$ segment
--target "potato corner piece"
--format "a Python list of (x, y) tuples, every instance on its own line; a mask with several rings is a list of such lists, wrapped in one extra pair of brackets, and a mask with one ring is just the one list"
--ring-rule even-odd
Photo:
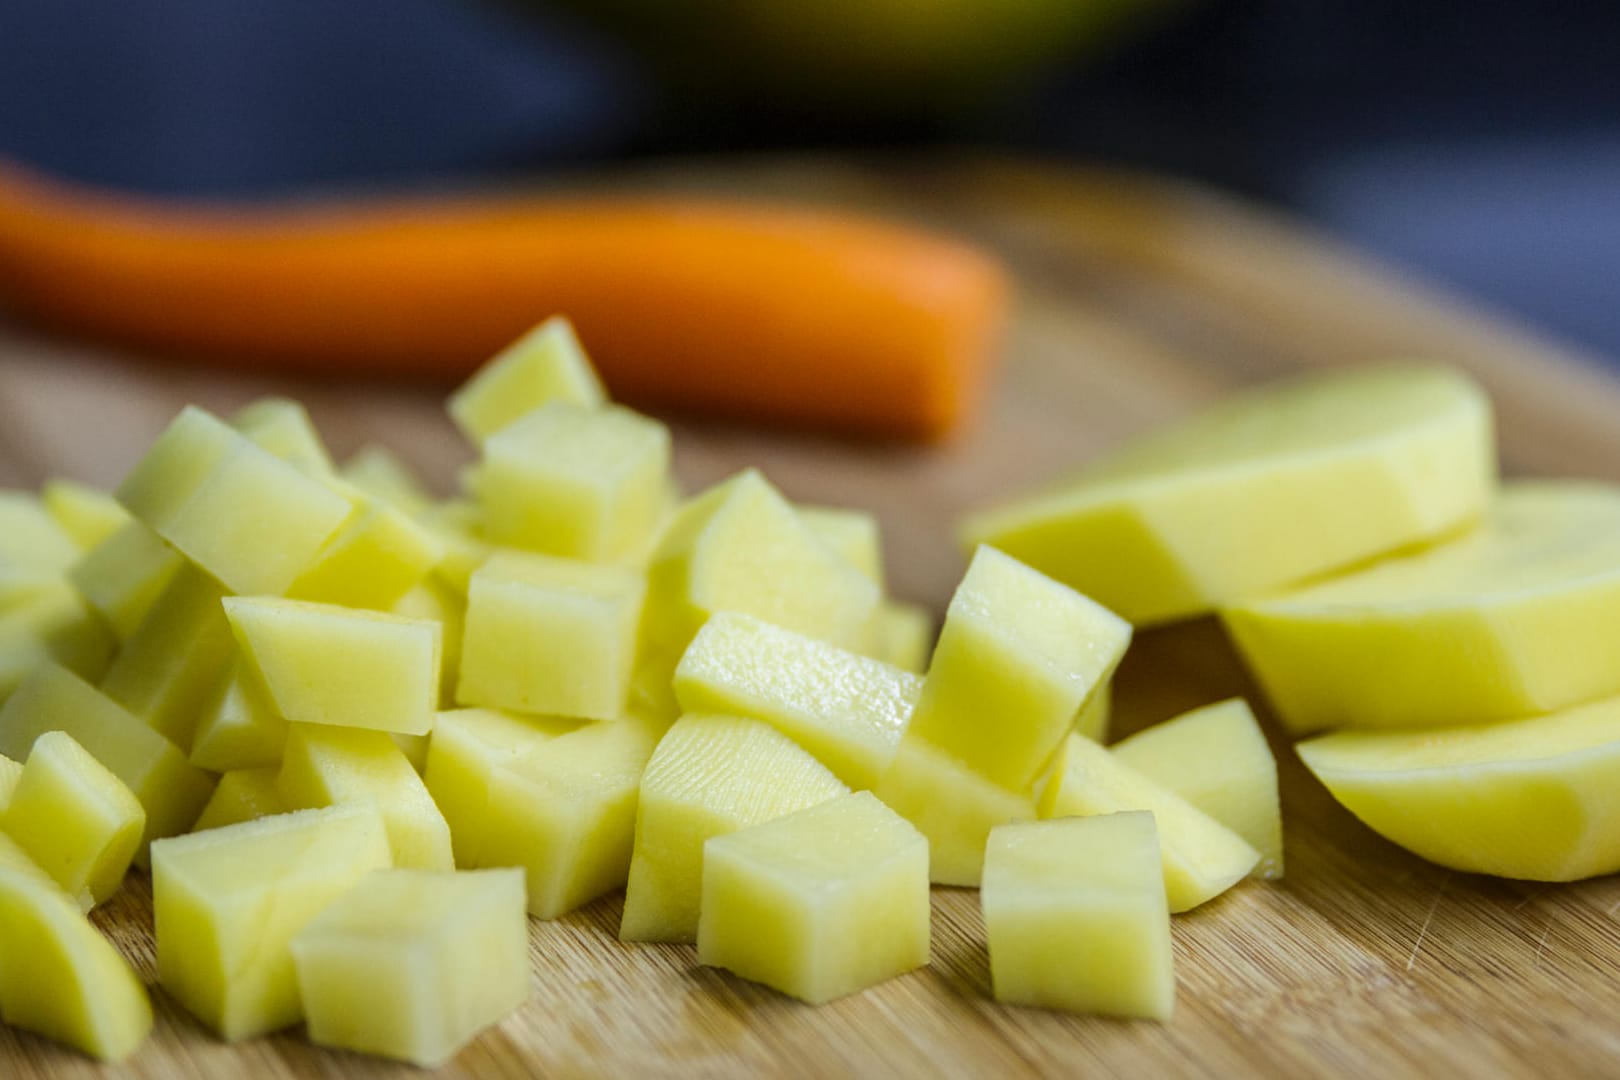
[(350, 513), (349, 501), (319, 480), (278, 458), (205, 411), (188, 406), (156, 441), (118, 488), (118, 498), (130, 512), (234, 593), (278, 595), (296, 578)]
[(625, 710), (646, 591), (645, 575), (630, 566), (602, 565), (516, 552), (497, 553), (472, 576), (469, 587), (457, 698), (460, 703), (533, 713), (605, 720), (620, 716)]
[(197, 767), (220, 773), (277, 765), (282, 758), (289, 724), (276, 711), (266, 692), (250, 669), (238, 662), (220, 683), (203, 709), (191, 742), (190, 761)]
[(1620, 693), (1620, 488), (1577, 480), (1508, 483), (1480, 528), (1457, 539), (1296, 590), (1230, 607), (1222, 613), (1226, 629), (1282, 721), (1296, 735), (1328, 727), (1403, 728), (1482, 723), (1541, 713)]
[(588, 408), (564, 401), (552, 401), (501, 430), (486, 442), (472, 481), (486, 537), (495, 543), (561, 557), (600, 562), (629, 560), (645, 551), (665, 514), (670, 451), (670, 436), (664, 424), (617, 406)]
[(313, 1043), (399, 1059), (432, 1068), (449, 1060), (481, 1030), (496, 1023), (527, 999), (530, 982), (522, 873), (514, 869), (440, 873), (395, 869), (375, 871), (309, 922), (290, 943), (310, 1037)]
[(1191, 910), (1226, 891), (1250, 873), (1260, 861), (1260, 855), (1243, 838), (1180, 797), (1120, 762), (1106, 749), (1080, 735), (1070, 735), (1037, 807), (1041, 818), (1085, 817), (1129, 811), (1150, 811), (1155, 818), (1162, 859), (1164, 883), (1172, 913)]
[(1166, 1021), (1172, 1014), (1175, 990), (1170, 925), (1153, 814), (1140, 811), (999, 826), (990, 836), (981, 891), (995, 997), (1000, 1002)]
[(146, 823), (137, 860), (142, 862), (146, 845), (153, 839), (182, 832), (192, 824), (212, 791), (213, 781), (207, 773), (191, 765), (175, 745), (77, 675), (57, 665), (45, 664), (37, 668), (0, 710), (0, 752), (15, 759), (26, 759), (37, 739), (49, 731), (65, 731), (133, 791), (145, 810)]
[(213, 794), (190, 831), (198, 833), (288, 812), (293, 809), (281, 795), (278, 783), (279, 767), (262, 767), (224, 772)]
[(705, 845), (698, 937), (699, 959), (813, 1004), (847, 995), (929, 963), (930, 907), (927, 840), (868, 791), (838, 797), (774, 820), (710, 839)]
[(926, 671), (933, 645), (933, 615), (926, 607), (901, 601), (884, 600), (874, 614), (870, 643), (866, 651), (870, 655), (905, 671), (920, 674)]
[(50, 730), (36, 740), (4, 809), (0, 811), (0, 826), (68, 895), (88, 894), (94, 903), (102, 903), (118, 890), (141, 841), (146, 819), (145, 811), (130, 789), (67, 733)]
[(1116, 759), (1182, 798), (1240, 835), (1262, 855), (1254, 874), (1267, 880), (1283, 877), (1283, 836), (1276, 763), (1265, 737), (1246, 702), (1236, 698), (1196, 709), (1138, 732), (1110, 748)]
[(1496, 486), (1490, 402), (1473, 380), (1453, 369), (1423, 364), (1380, 364), (1305, 375), (1232, 396), (1206, 411), (1127, 443), (1049, 488), (969, 518), (961, 529), (965, 544), (990, 544), (1094, 598), (1138, 625), (1189, 617), (1454, 531), (1483, 512)]
[(0, 704), (4, 702), (41, 664), (56, 663), (87, 679), (100, 679), (107, 669), (117, 643), (101, 618), (87, 606), (82, 596), (68, 583), (58, 582), (0, 612)]
[(371, 442), (354, 452), (343, 464), (338, 473), (339, 478), (373, 498), (384, 502), (414, 517), (432, 503), (431, 495), (404, 460), (385, 446)]
[(1346, 731), (1298, 743), (1299, 756), (1336, 799), (1378, 834), (1434, 863), (1468, 872), (1539, 881), (1569, 881), (1620, 871), (1620, 697), (1526, 719), (1489, 724), (1404, 731)]
[(330, 479), (334, 474), (334, 464), (305, 407), (295, 400), (273, 396), (259, 399), (240, 409), (231, 419), (232, 426), (268, 452), (308, 474), (323, 479)]
[(81, 552), (87, 552), (102, 543), (132, 520), (128, 513), (111, 494), (88, 485), (64, 478), (53, 478), (45, 482), (41, 490), (41, 502), (50, 516)]
[(952, 600), (912, 719), (911, 732), (935, 744), (1002, 787), (1013, 791), (1026, 790), (1057, 749), (1083, 705), (1111, 676), (1130, 640), (1130, 625), (1086, 597), (991, 548), (979, 548)]
[(430, 730), (438, 699), (443, 627), (439, 622), (330, 605), (263, 597), (228, 597), (223, 601), (226, 617), (246, 659), (280, 714), (290, 722), (333, 725), (422, 735)]
[(841, 507), (799, 505), (797, 509), (801, 519), (814, 535), (824, 544), (858, 569), (882, 589), (885, 579), (880, 527), (875, 516), (868, 512)]
[(356, 885), (370, 870), (389, 867), (388, 839), (376, 806), (355, 804), (288, 813), (156, 842), (151, 854), (157, 964), (161, 983), (184, 1007), (226, 1040), (234, 1041), (291, 1026), (304, 1017), (295, 978), (290, 942), (314, 916)]
[(49, 881), (6, 865), (0, 865), (0, 1004), (0, 1018), (6, 1023), (42, 1034), (108, 1063), (124, 1060), (144, 1041), (154, 1022), (150, 1002), (138, 975), (66, 895)]
[(184, 564), (185, 559), (142, 522), (129, 520), (115, 532), (83, 555), (68, 572), (69, 580), (114, 631), (120, 641), (129, 640), (147, 614)]
[(685, 716), (674, 724), (660, 741), (641, 779), (633, 855), (631, 859), (620, 938), (629, 941), (694, 941), (697, 932), (704, 841), (828, 800), (848, 790), (832, 773), (786, 736), (760, 721), (724, 716)]
[(607, 404), (606, 394), (568, 319), (557, 315), (538, 325), (484, 364), (447, 402), (447, 409), (454, 422), (472, 444), (479, 445), (521, 417), (556, 399), (589, 409)]
[(31, 493), (0, 489), (0, 610), (27, 597), (39, 589), (56, 581), (78, 556), (80, 547), (51, 515), (39, 498)]
[(445, 545), (434, 533), (403, 510), (335, 480), (334, 487), (348, 497), (355, 509), (285, 592), (289, 598), (386, 611), (429, 575), (445, 556)]

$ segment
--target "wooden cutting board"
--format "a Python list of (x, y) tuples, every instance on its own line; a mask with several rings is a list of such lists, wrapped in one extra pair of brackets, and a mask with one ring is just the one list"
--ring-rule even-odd
[[(1179, 996), (1175, 1020), (1158, 1026), (1001, 1007), (992, 1002), (977, 893), (936, 889), (932, 967), (817, 1009), (697, 964), (692, 948), (619, 944), (617, 896), (531, 931), (534, 989), (526, 1008), (478, 1040), (443, 1071), (445, 1076), (1077, 1075), (1586, 1074), (1620, 1071), (1620, 880), (1554, 887), (1472, 878), (1428, 865), (1375, 837), (1334, 804), (1279, 740), (1288, 872), (1279, 884), (1250, 883), (1174, 923)], [(1620, 479), (1620, 381), (1570, 353), (1362, 262), (1296, 225), (1203, 191), (1139, 176), (961, 160), (895, 165), (780, 160), (657, 171), (614, 181), (628, 185), (784, 196), (877, 210), (957, 229), (998, 249), (1017, 271), (1022, 300), (997, 393), (979, 429), (937, 450), (867, 446), (729, 425), (675, 421), (679, 473), (690, 488), (758, 463), (794, 498), (865, 506), (882, 517), (893, 590), (941, 609), (963, 566), (949, 533), (957, 515), (1239, 386), (1293, 371), (1401, 354), (1443, 359), (1474, 371), (1496, 397), (1507, 472)], [(340, 455), (374, 439), (397, 449), (443, 491), (468, 457), (438, 408), (443, 389), (247, 378), (150, 364), (0, 326), (0, 483), (32, 486), (54, 474), (112, 484), (184, 401), (227, 410), (268, 391), (301, 396)], [(151, 1041), (121, 1070), (104, 1070), (31, 1035), (0, 1028), (0, 1077), (412, 1076), (417, 1070), (310, 1047), (297, 1031), (232, 1047), (219, 1044), (155, 987), (158, 1024)], [(1119, 734), (1248, 687), (1216, 628), (1203, 622), (1142, 636), (1120, 674)], [(139, 874), (95, 917), (151, 982), (153, 971), (148, 884)]]

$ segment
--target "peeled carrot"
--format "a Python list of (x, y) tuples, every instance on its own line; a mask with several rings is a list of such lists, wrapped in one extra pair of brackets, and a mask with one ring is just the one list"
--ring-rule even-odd
[(0, 304), (52, 327), (172, 355), (204, 357), (235, 366), (459, 377), (545, 316), (568, 314), (614, 394), (628, 401), (904, 437), (938, 437), (968, 418), (980, 400), (1006, 310), (1007, 277), (993, 258), (963, 242), (892, 224), (822, 211), (661, 197), (485, 196), (222, 207), (168, 204), (73, 188), (16, 169), (0, 168)]

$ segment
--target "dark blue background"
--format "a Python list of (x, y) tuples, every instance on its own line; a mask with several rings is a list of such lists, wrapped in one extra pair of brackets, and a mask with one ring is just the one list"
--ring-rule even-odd
[(314, 184), (400, 183), (665, 152), (794, 145), (909, 144), (941, 139), (1157, 167), (1284, 203), (1362, 243), (1597, 350), (1620, 357), (1620, 9), (1608, 4), (1355, 0), (1207, 3), (1133, 47), (1060, 73), (967, 117), (897, 125), (755, 112), (728, 116), (660, 92), (613, 44), (561, 18), (453, 0), (0, 0), (0, 152), (78, 178), (152, 191), (225, 195), (285, 192)]

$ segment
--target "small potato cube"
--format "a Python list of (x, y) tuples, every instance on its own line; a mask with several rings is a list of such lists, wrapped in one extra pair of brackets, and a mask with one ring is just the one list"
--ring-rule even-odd
[(499, 553), (472, 576), (469, 591), (457, 698), (460, 703), (535, 713), (605, 720), (619, 717), (625, 709), (646, 585), (640, 570), (516, 553)]
[(349, 502), (320, 481), (281, 460), (203, 410), (188, 406), (157, 440), (117, 490), (118, 498), (133, 514), (232, 591), (244, 594), (279, 594), (296, 578), (350, 514)]
[(55, 522), (72, 540), (78, 549), (86, 552), (96, 547), (129, 523), (130, 516), (111, 494), (71, 480), (56, 478), (45, 482), (40, 492), (44, 507)]
[(222, 605), (223, 591), (215, 580), (189, 564), (176, 573), (112, 664), (101, 684), (104, 692), (184, 750), (190, 749), (198, 724), (212, 695), (230, 670), (237, 651)]
[(36, 739), (5, 810), (0, 813), (0, 829), (12, 837), (70, 896), (88, 893), (94, 903), (104, 902), (119, 888), (137, 850), (145, 825), (145, 811), (129, 788), (64, 731), (50, 731)]
[(929, 963), (930, 905), (927, 840), (868, 791), (839, 797), (768, 822), (708, 840), (705, 844), (698, 942), (698, 959), (815, 1004), (851, 993)]
[(434, 534), (403, 511), (350, 487), (345, 491), (355, 506), (353, 513), (319, 551), (314, 560), (286, 590), (288, 598), (387, 611), (431, 572), (444, 556), (444, 546)]
[(367, 444), (349, 457), (339, 471), (340, 478), (366, 494), (413, 516), (426, 509), (431, 501), (430, 495), (408, 466), (392, 450), (377, 444)]
[(530, 981), (522, 874), (513, 869), (438, 873), (397, 869), (375, 871), (305, 926), (291, 944), (310, 1039), (317, 1044), (387, 1056), (430, 1068), (444, 1063), (481, 1031), (517, 1008), (528, 997)]
[(191, 743), (190, 759), (197, 767), (220, 773), (276, 765), (281, 761), (287, 734), (288, 723), (276, 712), (266, 692), (249, 669), (239, 663), (220, 684), (213, 698), (205, 707)]
[(69, 584), (59, 581), (27, 599), (0, 611), (0, 704), (4, 702), (36, 668), (45, 663), (57, 663), (88, 679), (101, 679), (111, 660), (117, 643), (101, 618), (87, 606), (82, 596)]
[(456, 866), (463, 868), (476, 868), (487, 827), (490, 780), (499, 766), (579, 726), (579, 721), (511, 714), (497, 710), (472, 708), (439, 712), (428, 746), (424, 782), (450, 828)]
[(249, 404), (233, 415), (231, 422), (233, 427), (265, 450), (312, 476), (328, 480), (334, 473), (334, 464), (305, 407), (295, 400), (278, 397), (266, 397)]
[(150, 840), (183, 832), (194, 822), (214, 786), (208, 774), (192, 766), (173, 744), (94, 687), (60, 665), (40, 665), (0, 710), (0, 753), (18, 760), (27, 758), (38, 738), (50, 731), (65, 731), (127, 786), (143, 806), (147, 818), (137, 862)]
[(1079, 734), (1095, 742), (1105, 742), (1112, 717), (1112, 681), (1099, 686), (1077, 715), (1074, 722), (1074, 731)]
[(185, 559), (142, 522), (129, 520), (113, 534), (87, 552), (69, 571), (69, 579), (107, 622), (121, 641), (128, 641), (184, 564)]
[(39, 498), (29, 492), (0, 490), (0, 610), (31, 595), (38, 589), (59, 579), (78, 557), (79, 547), (66, 531), (56, 522)]
[(642, 777), (633, 850), (620, 933), (621, 940), (692, 942), (696, 937), (701, 890), (704, 841), (767, 821), (847, 793), (847, 787), (796, 743), (764, 723), (736, 717), (690, 715), (676, 722), (660, 741)]
[(124, 1060), (144, 1041), (154, 1022), (150, 1001), (139, 977), (104, 935), (87, 919), (77, 905), (37, 871), (19, 869), (0, 857), (0, 953), (6, 961), (0, 965), (0, 1015), (7, 1024), (42, 1034), (108, 1063)]
[(436, 575), (431, 576), (404, 595), (391, 609), (394, 614), (410, 618), (430, 620), (441, 624), (441, 658), (438, 702), (442, 709), (453, 704), (456, 684), (459, 680), (461, 648), (464, 631), (465, 609), (465, 589), (457, 590)]
[(1025, 790), (1049, 761), (1091, 694), (1110, 677), (1132, 637), (1130, 625), (1094, 602), (991, 548), (981, 547), (951, 601), (910, 729), (1009, 790)]
[(1159, 844), (1152, 813), (1130, 812), (1093, 817), (1002, 825), (990, 835), (981, 893), (995, 998), (1000, 1002), (1168, 1021), (1175, 1001), (1170, 924), (1158, 855)]
[(483, 365), (446, 403), (453, 421), (473, 444), (481, 444), (525, 415), (556, 399), (594, 409), (606, 403), (606, 393), (566, 317), (555, 316), (538, 325)]
[(528, 912), (542, 919), (555, 918), (626, 884), (633, 845), (639, 782), (658, 740), (655, 727), (636, 718), (591, 724), (550, 741), (496, 767), (490, 777), (478, 862), (484, 866), (521, 866), (527, 874)]
[(499, 547), (488, 540), (484, 532), (481, 512), (476, 504), (462, 499), (453, 499), (429, 506), (416, 515), (417, 522), (431, 532), (445, 552), (433, 575), (464, 598), (472, 575)]
[(430, 731), (438, 696), (443, 625), (435, 621), (314, 603), (262, 597), (229, 597), (224, 600), (225, 615), (245, 657), (281, 716), (291, 722), (334, 725), (422, 735)]
[(382, 814), (395, 866), (443, 871), (454, 868), (449, 830), (431, 795), (397, 744), (384, 732), (295, 723), (290, 728), (277, 784), (280, 795), (290, 808), (313, 808), (354, 803), (374, 803)]
[(159, 841), (152, 849), (152, 880), (157, 966), (161, 983), (176, 1000), (228, 1042), (285, 1028), (304, 1018), (289, 944), (311, 919), (352, 888), (371, 870), (389, 867), (389, 845), (381, 816), (373, 804), (340, 806), (289, 813)]
[(281, 796), (278, 784), (279, 767), (265, 767), (230, 771), (223, 774), (213, 794), (191, 831), (200, 832), (285, 813), (292, 809)]
[(921, 674), (926, 671), (933, 642), (933, 615), (923, 606), (898, 601), (886, 600), (880, 604), (874, 615), (868, 654), (906, 671)]
[(482, 517), (484, 535), (492, 542), (563, 557), (599, 562), (625, 559), (643, 552), (663, 515), (670, 454), (670, 435), (662, 424), (615, 405), (594, 409), (554, 400), (493, 435), (486, 443), (473, 483)]
[(881, 589), (884, 585), (884, 565), (879, 524), (873, 514), (841, 507), (815, 506), (798, 506), (799, 516), (817, 538), (874, 582)]
[(674, 689), (681, 708), (688, 713), (723, 713), (763, 720), (796, 741), (853, 788), (867, 788), (876, 783), (894, 759), (921, 689), (921, 678), (877, 661), (738, 613), (722, 612), (711, 617), (687, 650), (675, 672)]
[(979, 886), (986, 841), (992, 828), (1011, 821), (1032, 819), (1037, 815), (1033, 800), (1026, 794), (1009, 791), (980, 776), (946, 752), (910, 734), (902, 740), (894, 762), (873, 790), (877, 797), (909, 821), (930, 841), (930, 877), (935, 884), (974, 887)]

